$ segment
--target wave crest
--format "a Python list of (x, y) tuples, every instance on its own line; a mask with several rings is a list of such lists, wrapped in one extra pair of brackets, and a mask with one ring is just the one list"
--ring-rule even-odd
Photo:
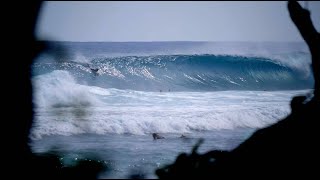
[(173, 91), (200, 91), (231, 90), (275, 90), (302, 89), (311, 88), (313, 84), (313, 78), (309, 72), (295, 63), (291, 67), (286, 63), (271, 59), (259, 57), (201, 54), (203, 55), (167, 55), (145, 56), (108, 57), (98, 58), (94, 58), (87, 64), (72, 62), (67, 62), (35, 63), (33, 67), (35, 75), (48, 72), (55, 70), (67, 70), (82, 84), (87, 84), (107, 88), (128, 89), (148, 91), (170, 90)]

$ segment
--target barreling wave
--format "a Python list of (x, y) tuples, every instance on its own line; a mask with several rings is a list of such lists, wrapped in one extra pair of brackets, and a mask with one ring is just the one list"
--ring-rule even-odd
[[(109, 134), (107, 133), (126, 134), (133, 134), (146, 135), (153, 132), (168, 133), (188, 133), (194, 131), (225, 129), (246, 128), (259, 128), (264, 127), (287, 115), (290, 111), (288, 102), (294, 94), (305, 93), (306, 90), (298, 91), (250, 91), (194, 92), (168, 92), (164, 93), (127, 90), (123, 90), (112, 88), (103, 88), (95, 86), (79, 84), (80, 79), (76, 80), (70, 71), (62, 70), (54, 70), (54, 71), (33, 77), (35, 112), (35, 122), (30, 137), (33, 139), (39, 139), (44, 136), (53, 135), (70, 135), (86, 133)], [(70, 67), (79, 67), (79, 64)], [(89, 82), (82, 73), (83, 78)], [(78, 68), (74, 70), (79, 73)]]
[(86, 63), (68, 61), (60, 62), (41, 62), (33, 64), (33, 71), (35, 75), (51, 72), (55, 70), (67, 70), (76, 78), (79, 83), (94, 86), (106, 88), (129, 89), (147, 91), (205, 91), (228, 90), (272, 90), (305, 89), (312, 88), (313, 82), (313, 78), (310, 73), (301, 68), (283, 63), (270, 58), (260, 57), (252, 57), (228, 55), (219, 55), (204, 54), (200, 55), (163, 55), (141, 56), (107, 57), (94, 58)]
[(314, 81), (310, 69), (310, 54), (303, 47), (292, 45), (263, 44), (233, 43), (168, 43), (61, 43), (69, 46), (65, 51), (74, 55), (68, 57), (64, 53), (44, 54), (32, 65), (32, 81), (34, 88), (35, 120), (30, 137), (36, 139), (49, 135), (70, 135), (86, 133), (106, 134), (111, 133), (148, 135), (153, 132), (166, 133), (186, 133), (195, 131), (242, 128), (261, 128), (273, 123), (290, 113), (289, 103), (293, 95), (308, 92), (313, 86)]

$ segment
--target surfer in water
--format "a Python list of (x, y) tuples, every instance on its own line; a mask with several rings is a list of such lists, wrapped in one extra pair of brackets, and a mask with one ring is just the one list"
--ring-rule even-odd
[(161, 139), (166, 139), (164, 137), (159, 135), (158, 133), (153, 133), (152, 135), (154, 140)]
[(91, 71), (94, 75), (98, 75), (99, 68), (90, 68)]
[(183, 133), (180, 137), (181, 138), (185, 138), (183, 139), (187, 138)]
[(96, 72), (100, 69), (97, 68), (90, 68), (92, 72)]

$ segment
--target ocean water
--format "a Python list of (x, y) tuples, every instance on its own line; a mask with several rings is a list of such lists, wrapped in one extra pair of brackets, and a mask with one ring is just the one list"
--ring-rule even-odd
[[(212, 150), (231, 150), (249, 137), (256, 130), (275, 123), (290, 113), (290, 100), (294, 95), (308, 94), (312, 96), (313, 79), (310, 67), (310, 55), (306, 46), (302, 43), (281, 43), (217, 42), (111, 42), (101, 43), (50, 42), (51, 50), (43, 53), (32, 64), (32, 80), (34, 92), (35, 120), (30, 134), (32, 151), (36, 153), (58, 150), (62, 156), (61, 162), (67, 165), (75, 163), (82, 158), (94, 157), (108, 165), (109, 171), (100, 174), (99, 178), (126, 178), (132, 173), (143, 173), (148, 178), (155, 178), (155, 169), (174, 162), (180, 152), (189, 152), (200, 138), (205, 139), (199, 150), (202, 153)], [(159, 133), (166, 138), (154, 141), (151, 134), (155, 132)], [(179, 138), (183, 133), (188, 139)]]

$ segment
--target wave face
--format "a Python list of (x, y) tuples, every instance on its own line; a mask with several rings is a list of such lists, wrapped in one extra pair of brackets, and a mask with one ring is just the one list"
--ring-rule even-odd
[(37, 75), (50, 72), (56, 70), (66, 70), (72, 74), (79, 83), (106, 88), (129, 89), (147, 91), (194, 91), (239, 90), (278, 90), (301, 89), (312, 88), (313, 84), (313, 78), (310, 73), (301, 68), (292, 66), (275, 60), (263, 57), (252, 57), (229, 55), (216, 55), (205, 54), (201, 55), (163, 55), (141, 56), (107, 57), (93, 58), (90, 63), (76, 62), (56, 62), (36, 63), (32, 66)]

